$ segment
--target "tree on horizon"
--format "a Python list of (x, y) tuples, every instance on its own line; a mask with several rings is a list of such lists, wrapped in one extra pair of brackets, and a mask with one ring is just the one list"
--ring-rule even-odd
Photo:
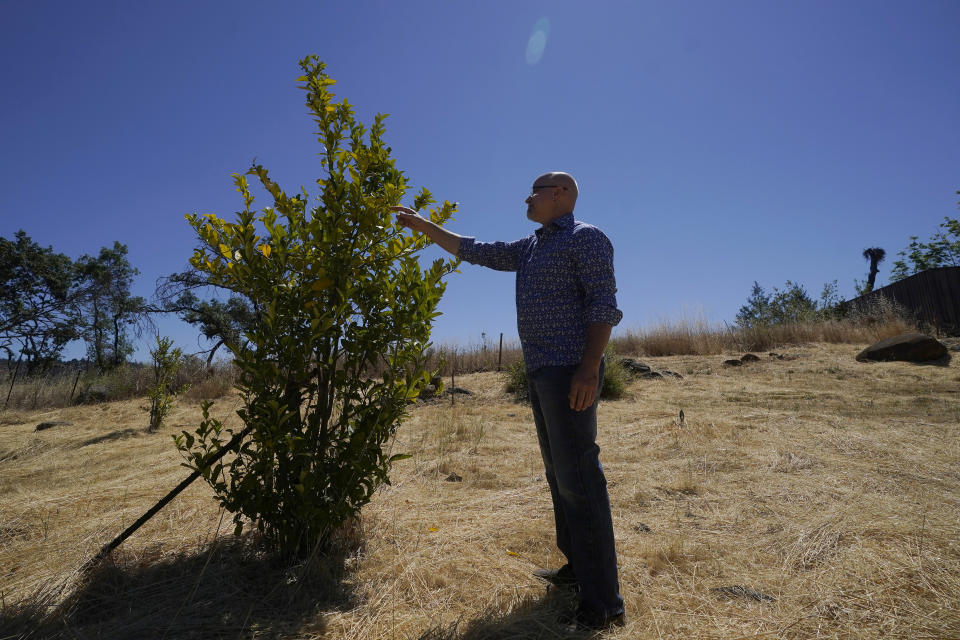
[(862, 256), (870, 262), (868, 277), (867, 282), (863, 289), (862, 293), (865, 294), (873, 291), (875, 284), (876, 277), (879, 270), (878, 265), (885, 260), (886, 253), (884, 249), (879, 247), (872, 247), (863, 250)]

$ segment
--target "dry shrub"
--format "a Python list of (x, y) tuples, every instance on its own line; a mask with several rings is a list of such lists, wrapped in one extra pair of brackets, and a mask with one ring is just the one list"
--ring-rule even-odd
[(188, 390), (183, 394), (185, 398), (200, 400), (221, 398), (233, 390), (237, 376), (237, 369), (229, 362), (223, 361), (215, 362), (209, 367), (192, 359), (188, 359), (186, 365), (178, 372), (177, 385), (189, 384)]

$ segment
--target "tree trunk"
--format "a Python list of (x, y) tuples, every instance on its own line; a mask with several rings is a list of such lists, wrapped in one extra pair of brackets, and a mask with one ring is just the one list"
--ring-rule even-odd
[(870, 270), (868, 275), (868, 279), (866, 288), (865, 292), (871, 292), (874, 288), (875, 280), (878, 273), (878, 262), (875, 258), (871, 258)]
[(206, 368), (209, 370), (211, 367), (212, 360), (217, 350), (224, 344), (224, 340), (220, 340), (210, 351), (206, 363)]
[(98, 301), (94, 298), (93, 307), (94, 314), (92, 327), (93, 333), (93, 341), (94, 355), (98, 369), (101, 372), (105, 370), (103, 342), (103, 334)]

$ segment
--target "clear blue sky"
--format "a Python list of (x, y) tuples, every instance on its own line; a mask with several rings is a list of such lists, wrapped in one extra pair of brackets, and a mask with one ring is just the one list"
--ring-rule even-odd
[[(824, 283), (838, 278), (842, 295), (853, 296), (853, 278), (865, 279), (864, 247), (881, 246), (889, 253), (878, 280), (887, 283), (890, 264), (912, 234), (928, 239), (944, 216), (956, 217), (960, 170), (960, 1), (737, 1), (311, 2), (65, 2), (0, 0), (0, 235), (10, 238), (21, 227), (36, 241), (76, 258), (117, 240), (129, 246), (131, 262), (141, 270), (135, 293), (151, 297), (156, 279), (184, 268), (195, 241), (182, 215), (194, 211), (228, 216), (242, 206), (229, 178), (256, 157), (290, 191), (315, 182), (320, 170), (313, 127), (295, 82), (300, 57), (316, 52), (365, 122), (376, 112), (389, 113), (386, 136), (401, 169), (438, 197), (462, 202), (453, 230), (485, 240), (511, 240), (532, 232), (523, 201), (534, 177), (549, 169), (570, 171), (582, 186), (576, 216), (602, 228), (613, 239), (623, 331), (702, 312), (712, 323), (731, 322), (755, 279), (768, 289), (793, 279), (816, 297)], [(512, 276), (465, 264), (451, 279), (435, 327), (434, 340), (476, 344), (482, 332), (516, 337)], [(190, 350), (197, 346), (195, 331), (177, 322), (162, 321), (159, 329)]]

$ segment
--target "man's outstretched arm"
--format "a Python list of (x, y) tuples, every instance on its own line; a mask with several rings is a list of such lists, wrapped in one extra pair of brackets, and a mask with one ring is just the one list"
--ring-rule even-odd
[(413, 209), (402, 206), (390, 206), (391, 210), (396, 212), (397, 222), (401, 225), (414, 231), (425, 234), (435, 243), (445, 250), (455, 255), (458, 253), (462, 236), (447, 230), (421, 216)]

